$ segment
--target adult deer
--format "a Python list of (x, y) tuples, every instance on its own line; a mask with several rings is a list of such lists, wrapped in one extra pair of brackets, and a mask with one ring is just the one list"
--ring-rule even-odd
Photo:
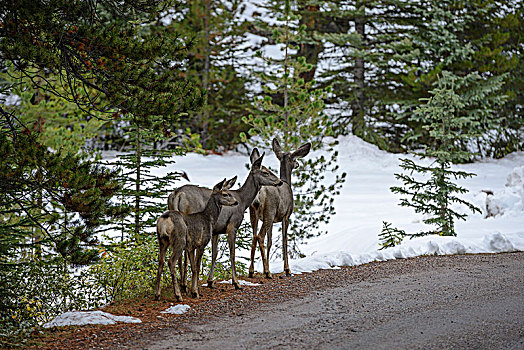
[[(263, 263), (263, 267), (266, 278), (271, 278), (269, 267), (270, 250), (272, 242), (272, 229), (273, 223), (282, 222), (282, 244), (284, 264), (284, 270), (287, 276), (291, 275), (288, 262), (287, 245), (287, 231), (289, 224), (289, 218), (293, 210), (293, 196), (291, 184), (291, 171), (298, 166), (296, 159), (304, 157), (310, 152), (311, 144), (307, 143), (301, 146), (295, 152), (283, 152), (277, 139), (275, 138), (272, 143), (272, 147), (275, 154), (280, 162), (280, 178), (285, 184), (279, 187), (265, 187), (258, 194), (250, 207), (250, 219), (253, 231), (253, 239), (251, 247), (251, 263), (249, 269), (249, 277), (253, 277), (254, 271), (254, 260), (256, 249), (257, 241), (259, 245)], [(262, 220), (262, 226), (257, 236), (258, 219)], [(264, 240), (267, 233), (267, 256), (264, 247)]]
[[(258, 149), (255, 148), (250, 155), (250, 160), (252, 165), (248, 176), (240, 189), (230, 191), (240, 204), (234, 207), (224, 207), (219, 216), (213, 228), (212, 247), (212, 261), (207, 281), (209, 287), (213, 287), (214, 283), (214, 279), (213, 275), (218, 251), (218, 239), (220, 234), (227, 234), (230, 254), (232, 275), (232, 283), (236, 289), (241, 289), (236, 275), (235, 256), (235, 244), (237, 231), (243, 220), (245, 210), (249, 207), (262, 186), (279, 186), (283, 184), (282, 180), (275, 175), (265, 167), (261, 165), (264, 155), (260, 156)], [(168, 205), (182, 212), (189, 212), (200, 211), (211, 194), (211, 190), (205, 188), (192, 185), (186, 185), (177, 189), (169, 196)], [(231, 181), (227, 184), (232, 186)]]
[(175, 269), (175, 263), (181, 257), (184, 250), (188, 253), (189, 259), (191, 263), (192, 277), (191, 282), (191, 293), (192, 297), (199, 298), (198, 287), (198, 276), (200, 269), (201, 260), (205, 247), (211, 239), (213, 227), (219, 216), (222, 206), (234, 206), (239, 204), (235, 198), (224, 186), (226, 179), (214, 186), (210, 196), (204, 208), (201, 212), (190, 214), (185, 214), (178, 211), (170, 210), (161, 215), (157, 222), (157, 233), (160, 251), (159, 256), (159, 263), (156, 283), (155, 298), (158, 301), (160, 294), (160, 282), (167, 248), (171, 247), (172, 251), (172, 255), (168, 262), (173, 283), (175, 296), (178, 301), (182, 301), (182, 298), (177, 279)]

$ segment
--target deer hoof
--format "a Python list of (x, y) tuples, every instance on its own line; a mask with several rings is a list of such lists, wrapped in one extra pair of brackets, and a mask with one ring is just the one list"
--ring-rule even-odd
[(177, 302), (182, 302), (183, 300), (182, 296), (180, 295), (179, 295), (174, 296), (176, 297)]
[(210, 288), (214, 288), (214, 281), (208, 281), (207, 283), (207, 287)]
[(285, 269), (285, 273), (287, 277), (290, 277), (291, 275), (290, 269)]
[(199, 298), (199, 296), (198, 292), (193, 292), (192, 290), (191, 295), (191, 297), (194, 298)]
[(248, 275), (249, 278), (253, 278), (254, 276), (254, 272), (250, 271)]
[(233, 283), (234, 286), (236, 290), (242, 290), (242, 287), (237, 283)]
[(265, 273), (266, 280), (267, 279), (272, 279), (273, 278), (270, 272), (269, 272)]
[(154, 300), (157, 301), (160, 299), (160, 295), (155, 295)]

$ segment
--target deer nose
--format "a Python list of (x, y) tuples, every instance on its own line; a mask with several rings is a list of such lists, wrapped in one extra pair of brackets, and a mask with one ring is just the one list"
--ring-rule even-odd
[(238, 200), (237, 202), (236, 200), (233, 205), (235, 206), (239, 204)]
[(280, 186), (284, 184), (282, 183), (284, 183), (281, 179), (277, 184), (276, 186)]

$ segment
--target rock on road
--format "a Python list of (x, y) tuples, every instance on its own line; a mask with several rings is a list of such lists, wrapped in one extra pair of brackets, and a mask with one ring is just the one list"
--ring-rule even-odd
[(171, 332), (155, 342), (141, 345), (140, 348), (155, 349), (265, 349), (282, 348), (305, 349), (465, 349), (524, 349), (524, 252), (503, 254), (450, 256), (444, 257), (426, 257), (415, 259), (397, 260), (393, 269), (387, 268), (392, 262), (379, 263), (375, 273), (360, 280), (350, 278), (353, 268), (342, 268), (335, 273), (343, 275), (328, 287), (310, 291), (304, 296), (281, 302), (262, 303), (241, 315), (227, 315), (187, 326), (184, 332)]

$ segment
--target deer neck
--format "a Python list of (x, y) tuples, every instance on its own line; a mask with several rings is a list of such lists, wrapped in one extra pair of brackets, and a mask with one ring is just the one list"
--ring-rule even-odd
[(285, 182), (291, 187), (291, 170), (287, 162), (283, 161), (280, 164), (280, 179)]
[(206, 205), (203, 212), (205, 216), (211, 218), (213, 223), (214, 222), (215, 222), (219, 216), (221, 207), (220, 206), (217, 199), (212, 195)]
[(246, 180), (240, 189), (236, 190), (241, 200), (241, 204), (244, 208), (244, 209), (248, 207), (252, 202), (256, 196), (261, 186), (257, 184), (251, 172), (250, 172)]

